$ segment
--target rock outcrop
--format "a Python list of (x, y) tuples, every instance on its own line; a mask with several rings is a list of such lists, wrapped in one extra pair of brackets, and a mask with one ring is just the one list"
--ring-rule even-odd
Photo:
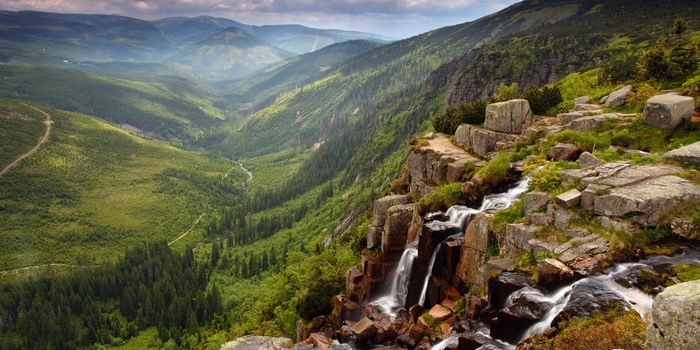
[(486, 115), (484, 123), (484, 129), (492, 131), (507, 133), (514, 133), (518, 134), (522, 132), (526, 126), (532, 122), (532, 113), (528, 101), (523, 99), (517, 99), (504, 102), (489, 104), (486, 108)]
[(276, 350), (292, 348), (293, 343), (291, 339), (279, 337), (279, 338), (263, 336), (245, 336), (226, 343), (221, 346), (221, 350)]
[(686, 121), (690, 120), (694, 113), (695, 103), (693, 98), (672, 94), (656, 95), (649, 99), (645, 105), (642, 120), (646, 124), (666, 129), (674, 129)]
[(628, 94), (632, 91), (633, 85), (628, 85), (624, 87), (611, 93), (605, 101), (604, 106), (608, 108), (616, 107), (624, 105), (627, 99)]
[(663, 158), (676, 160), (690, 164), (696, 165), (700, 165), (700, 142), (695, 142), (695, 143), (667, 152), (663, 154)]
[(669, 287), (657, 295), (652, 307), (652, 321), (647, 330), (647, 337), (649, 350), (692, 349), (700, 349), (700, 312), (700, 280), (696, 280)]

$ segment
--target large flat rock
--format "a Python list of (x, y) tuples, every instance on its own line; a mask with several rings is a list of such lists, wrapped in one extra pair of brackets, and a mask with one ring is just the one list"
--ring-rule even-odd
[(695, 142), (695, 143), (667, 152), (663, 156), (663, 158), (679, 160), (680, 161), (695, 165), (700, 165), (700, 142)]
[(608, 194), (595, 197), (594, 212), (599, 215), (630, 218), (637, 223), (654, 226), (658, 225), (662, 214), (683, 202), (700, 200), (700, 188), (687, 181), (676, 176), (668, 175), (649, 179), (628, 186), (618, 187), (610, 189)]

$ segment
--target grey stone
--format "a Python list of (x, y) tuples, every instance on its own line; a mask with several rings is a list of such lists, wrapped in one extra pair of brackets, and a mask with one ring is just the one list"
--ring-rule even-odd
[(695, 143), (681, 147), (677, 149), (667, 152), (663, 154), (663, 158), (679, 160), (680, 161), (695, 165), (700, 165), (700, 142), (695, 142)]
[(574, 105), (584, 104), (588, 104), (591, 102), (591, 98), (588, 96), (582, 96), (574, 99)]
[(521, 133), (525, 126), (532, 121), (532, 113), (528, 101), (523, 99), (516, 99), (508, 101), (490, 104), (486, 106), (486, 114), (484, 124), (484, 128), (488, 130), (507, 133)]
[(547, 150), (547, 158), (553, 160), (575, 160), (578, 158), (582, 151), (577, 145), (569, 143), (558, 143)]
[(552, 126), (545, 127), (544, 130), (545, 135), (553, 134), (561, 132), (563, 129), (564, 131), (564, 127), (560, 125), (550, 125)]
[(589, 152), (583, 152), (579, 157), (578, 161), (579, 163), (579, 168), (582, 169), (595, 168), (600, 166), (603, 165), (603, 162)]
[(606, 100), (607, 101), (609, 97), (609, 95), (606, 95), (602, 97), (599, 102), (601, 104), (605, 104)]
[(270, 350), (289, 349), (293, 347), (293, 343), (291, 339), (279, 337), (257, 336), (248, 335), (226, 343), (221, 346), (221, 350)]
[(502, 242), (505, 242), (504, 247), (503, 255), (507, 257), (516, 258), (520, 257), (524, 252), (528, 252), (532, 249), (528, 242), (534, 238), (535, 238), (535, 233), (542, 227), (531, 225), (527, 225), (520, 223), (515, 224), (508, 224), (506, 227), (506, 232)]
[(700, 279), (668, 287), (656, 296), (652, 305), (652, 322), (647, 328), (647, 342), (649, 350), (684, 349), (700, 349), (700, 304)]
[(581, 197), (581, 192), (574, 188), (555, 197), (555, 203), (567, 209), (574, 207), (579, 204)]
[(592, 183), (617, 187), (621, 186), (625, 186), (641, 182), (653, 177), (658, 177), (681, 172), (683, 169), (679, 167), (663, 165), (630, 166), (626, 165), (618, 167), (614, 165), (620, 163), (611, 163), (611, 167), (604, 166), (596, 168), (599, 176), (593, 177), (583, 178), (581, 182), (589, 184)]
[(607, 114), (602, 114), (590, 116), (586, 116), (576, 119), (572, 121), (563, 128), (579, 132), (585, 132), (593, 130), (604, 123), (608, 119), (617, 119), (620, 117), (614, 113), (605, 113)]
[(569, 169), (561, 170), (559, 174), (561, 180), (564, 184), (573, 183), (579, 181), (583, 179), (597, 176), (599, 174), (595, 170), (588, 168), (590, 169)]
[(605, 193), (602, 193), (611, 187), (610, 186), (594, 184), (589, 184), (584, 190), (581, 195), (580, 206), (584, 209), (589, 210), (593, 210), (596, 197)]
[(624, 232), (631, 236), (632, 235), (640, 231), (640, 229), (631, 223), (619, 221), (606, 216), (599, 216), (594, 219), (601, 226), (610, 229)]
[(385, 224), (382, 235), (382, 252), (397, 251), (403, 251), (405, 247), (409, 228), (412, 218), (414, 209), (416, 205), (414, 202), (410, 204), (406, 204), (394, 205), (387, 210)]
[(579, 218), (578, 214), (574, 212), (564, 209), (558, 208), (554, 210), (554, 226), (560, 229), (564, 229), (567, 228), (572, 220)]
[(657, 226), (663, 214), (681, 203), (700, 200), (700, 188), (685, 180), (675, 176), (662, 176), (624, 187), (612, 188), (608, 194), (597, 197), (594, 204), (594, 210), (596, 214), (601, 215), (619, 217), (628, 217), (639, 224)]
[(540, 210), (544, 206), (546, 206), (549, 202), (549, 193), (540, 191), (534, 191), (527, 193), (524, 197), (524, 213), (527, 217), (531, 212)]
[(574, 273), (572, 269), (562, 262), (556, 259), (548, 258), (549, 259), (540, 260), (537, 264), (538, 280), (538, 284), (550, 289), (557, 286), (570, 283), (574, 281)]
[(580, 118), (584, 116), (583, 113), (579, 112), (570, 112), (568, 113), (562, 113), (557, 115), (557, 122), (562, 125), (565, 125), (576, 119)]
[(642, 117), (642, 121), (647, 124), (653, 126), (673, 130), (686, 121), (690, 120), (694, 112), (695, 104), (693, 97), (680, 96), (673, 94), (656, 95), (649, 99), (645, 105)]
[(471, 148), (470, 141), (470, 131), (474, 126), (467, 124), (461, 124), (457, 129), (453, 137), (453, 143), (459, 146), (464, 147), (467, 149)]
[(545, 253), (549, 256), (554, 256), (554, 251), (559, 245), (559, 243), (552, 241), (544, 241), (537, 239), (533, 239), (529, 241), (531, 247), (533, 256), (538, 256), (541, 252)]
[(700, 228), (695, 222), (692, 218), (684, 217), (679, 217), (672, 219), (670, 225), (672, 233), (676, 235), (685, 239), (697, 239), (700, 234)]
[(600, 254), (604, 254), (609, 252), (609, 243), (603, 238), (595, 234), (589, 234), (591, 235), (573, 239), (554, 250), (557, 255), (559, 260), (568, 265), (572, 265), (591, 257)]
[(596, 104), (579, 104), (574, 106), (574, 108), (569, 112), (589, 112), (594, 111), (600, 108), (600, 106)]
[(500, 142), (507, 142), (511, 141), (513, 142), (521, 140), (522, 138), (515, 135), (499, 132), (478, 128), (471, 129), (470, 138), (471, 149), (480, 156), (485, 156), (489, 153), (498, 150), (497, 144)]
[(632, 90), (633, 86), (632, 85), (628, 85), (624, 87), (611, 93), (603, 105), (608, 108), (616, 107), (624, 105), (627, 99), (628, 95)]
[(375, 201), (374, 206), (372, 221), (372, 225), (380, 227), (384, 226), (387, 215), (387, 212), (389, 208), (395, 205), (406, 204), (411, 202), (411, 197), (407, 195), (392, 195), (380, 198)]
[(381, 247), (382, 232), (384, 230), (380, 227), (369, 225), (367, 228), (367, 249), (375, 249)]
[(540, 226), (547, 226), (552, 224), (553, 222), (553, 214), (550, 212), (545, 212), (543, 213), (530, 213), (527, 217), (529, 221), (533, 224)]

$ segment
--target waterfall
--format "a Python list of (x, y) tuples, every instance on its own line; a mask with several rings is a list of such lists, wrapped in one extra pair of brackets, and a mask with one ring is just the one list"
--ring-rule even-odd
[(509, 304), (520, 295), (527, 294), (534, 300), (554, 304), (541, 319), (526, 330), (521, 340), (534, 335), (539, 334), (550, 328), (552, 322), (571, 300), (572, 295), (578, 286), (586, 284), (593, 284), (598, 285), (626, 301), (626, 307), (636, 311), (642, 318), (651, 311), (653, 297), (634, 287), (626, 287), (617, 282), (635, 276), (640, 269), (654, 271), (654, 266), (682, 263), (700, 265), (700, 251), (688, 250), (674, 256), (653, 256), (638, 262), (616, 264), (603, 272), (577, 281), (568, 286), (563, 287), (549, 294), (545, 295), (531, 287), (525, 287), (511, 294), (505, 303)]
[[(452, 237), (463, 235), (466, 228), (474, 214), (487, 210), (494, 209), (499, 210), (507, 208), (527, 191), (529, 184), (529, 177), (520, 181), (514, 186), (504, 193), (485, 196), (479, 209), (475, 209), (464, 206), (456, 205), (449, 208), (446, 214), (449, 218), (448, 222), (434, 221), (425, 225), (432, 226), (440, 225), (449, 226), (457, 226), (461, 228), (459, 232), (446, 238), (443, 242)], [(440, 250), (442, 241), (432, 253), (427, 272), (419, 300), (420, 305), (425, 306), (427, 291), (430, 278), (432, 274), (435, 262)]]
[(417, 248), (409, 245), (403, 254), (396, 269), (393, 273), (393, 277), (391, 283), (389, 293), (369, 303), (378, 306), (382, 313), (388, 314), (393, 318), (397, 315), (398, 311), (404, 308), (408, 291), (408, 287), (413, 263), (418, 254)]

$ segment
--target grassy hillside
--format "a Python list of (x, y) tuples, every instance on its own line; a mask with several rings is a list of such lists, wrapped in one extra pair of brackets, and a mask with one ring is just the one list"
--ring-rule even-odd
[[(98, 263), (110, 259), (127, 247), (143, 241), (163, 240), (172, 241), (193, 227), (192, 232), (177, 244), (193, 243), (203, 238), (206, 217), (214, 214), (214, 209), (239, 201), (240, 184), (247, 177), (237, 164), (224, 159), (180, 150), (158, 142), (144, 140), (96, 119), (83, 115), (37, 106), (50, 114), (54, 123), (49, 139), (35, 154), (21, 162), (0, 178), (0, 257), (2, 270), (49, 263)], [(8, 152), (4, 159), (22, 152), (36, 140), (37, 131), (27, 127), (3, 124), (3, 132), (9, 136), (1, 139), (0, 147)], [(6, 116), (27, 115), (25, 123), (37, 124), (41, 115), (12, 100), (2, 100), (0, 107), (3, 123)], [(20, 134), (31, 136), (25, 143), (15, 141)], [(203, 213), (202, 225), (192, 225)]]
[(163, 138), (177, 142), (195, 138), (203, 129), (215, 125), (225, 118), (226, 104), (222, 100), (184, 79), (172, 77), (147, 77), (144, 81), (117, 79), (90, 73), (42, 67), (0, 65), (0, 97), (29, 100), (59, 109), (97, 116), (111, 123), (120, 125), (124, 124), (137, 129), (145, 136)]

